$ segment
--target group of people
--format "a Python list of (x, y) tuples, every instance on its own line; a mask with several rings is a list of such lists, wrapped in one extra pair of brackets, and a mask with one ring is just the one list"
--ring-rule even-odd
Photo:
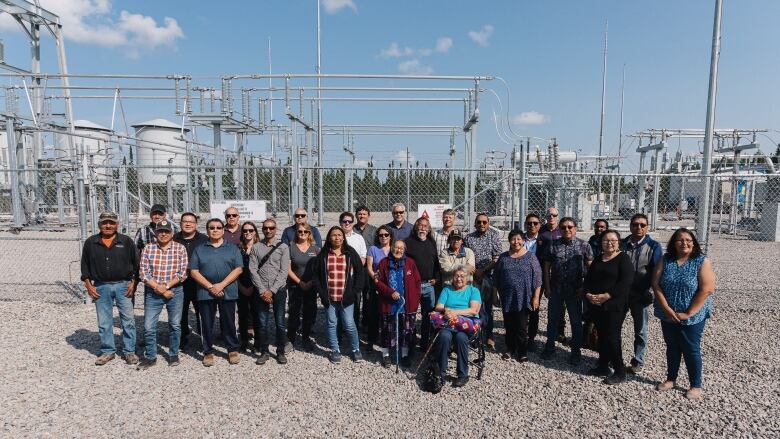
[[(168, 311), (168, 365), (179, 365), (179, 351), (189, 342), (190, 303), (195, 311), (202, 343), (203, 366), (213, 366), (216, 316), (230, 364), (240, 363), (240, 353), (250, 350), (259, 366), (272, 358), (269, 346), (273, 340), (276, 362), (286, 365), (291, 348), (314, 349), (313, 331), (318, 299), (325, 309), (330, 362), (341, 362), (341, 339), (346, 335), (350, 357), (357, 363), (378, 344), (382, 367), (390, 367), (394, 350), (401, 366), (410, 367), (415, 353), (430, 355), (443, 382), (451, 350), (458, 357), (455, 388), (468, 383), (468, 347), (479, 327), (486, 347), (496, 349), (492, 306), (500, 306), (506, 331), (503, 359), (525, 362), (536, 347), (541, 299), (547, 297), (547, 338), (541, 357), (548, 360), (554, 356), (556, 340), (562, 342), (564, 315), (568, 312), (571, 332), (569, 363), (580, 364), (584, 341), (594, 342), (599, 353), (598, 364), (589, 373), (606, 376), (605, 383), (613, 385), (642, 370), (647, 342), (648, 305), (654, 303), (667, 347), (668, 376), (658, 387), (659, 391), (674, 388), (682, 356), (688, 369), (690, 388), (686, 395), (693, 398), (701, 394), (701, 365), (700, 342), (705, 320), (709, 316), (714, 280), (711, 262), (704, 257), (692, 231), (678, 228), (664, 250), (648, 234), (647, 216), (637, 213), (630, 221), (631, 234), (624, 239), (603, 220), (597, 220), (590, 241), (577, 238), (577, 222), (571, 217), (558, 218), (557, 208), (547, 209), (544, 224), (538, 214), (528, 214), (522, 229), (509, 232), (507, 252), (487, 214), (477, 214), (469, 235), (455, 227), (456, 214), (451, 208), (442, 212), (442, 228), (433, 231), (428, 217), (408, 223), (406, 207), (401, 202), (392, 206), (392, 221), (377, 227), (370, 224), (371, 213), (366, 206), (339, 215), (339, 224), (330, 228), (323, 240), (317, 228), (310, 226), (305, 208), (294, 210), (294, 223), (280, 232), (273, 218), (259, 224), (241, 220), (237, 208), (227, 208), (224, 219), (208, 219), (205, 235), (198, 231), (198, 217), (192, 213), (183, 213), (177, 226), (167, 217), (165, 205), (152, 206), (149, 224), (139, 230), (134, 240), (118, 232), (118, 215), (108, 211), (99, 216), (100, 233), (85, 240), (81, 268), (85, 289), (96, 305), (101, 345), (95, 364), (104, 365), (116, 357), (113, 333), (113, 304), (120, 310), (124, 360), (142, 370), (157, 364), (157, 324), (163, 307)], [(144, 283), (144, 356), (137, 357), (133, 303), (135, 290)], [(630, 311), (634, 324), (634, 354), (628, 366), (624, 365), (621, 343), (623, 321)], [(273, 339), (268, 329), (271, 312), (275, 331)], [(360, 344), (360, 329), (365, 329), (365, 343)]]

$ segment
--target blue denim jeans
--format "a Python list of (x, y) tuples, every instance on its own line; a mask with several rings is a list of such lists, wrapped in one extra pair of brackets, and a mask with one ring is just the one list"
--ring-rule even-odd
[(446, 377), (450, 347), (454, 341), (455, 347), (455, 351), (457, 355), (457, 377), (468, 377), (468, 366), (469, 336), (464, 332), (457, 331), (447, 328), (439, 329), (439, 334), (435, 346), (435, 352), (436, 358), (439, 363), (442, 378)]
[(667, 368), (667, 380), (673, 381), (677, 380), (681, 360), (681, 356), (684, 359), (689, 377), (690, 387), (695, 388), (702, 388), (702, 361), (700, 345), (703, 332), (706, 320), (703, 321), (694, 325), (683, 325), (676, 323), (661, 322), (662, 331), (666, 346)]
[(638, 365), (643, 365), (647, 342), (648, 310), (648, 306), (644, 306), (637, 302), (629, 304), (629, 309), (632, 317), (634, 332), (634, 354), (633, 359)]
[(260, 330), (260, 334), (256, 334), (260, 341), (256, 344), (262, 352), (268, 352), (269, 342), (268, 326), (269, 314), (271, 307), (273, 308), (275, 328), (277, 353), (283, 353), (287, 342), (287, 338), (285, 313), (287, 298), (287, 288), (285, 287), (276, 292), (273, 296), (273, 300), (272, 305), (260, 299), (257, 308), (257, 314), (253, 317), (259, 322)]
[(558, 335), (558, 324), (564, 311), (564, 305), (569, 314), (572, 334), (571, 352), (574, 354), (579, 353), (582, 345), (583, 334), (582, 325), (582, 300), (573, 292), (566, 292), (555, 291), (550, 296), (548, 304), (547, 340), (545, 349), (549, 351), (554, 350), (556, 339)]
[(162, 308), (166, 308), (168, 316), (169, 340), (169, 356), (178, 356), (181, 334), (181, 317), (183, 309), (184, 295), (183, 288), (179, 285), (172, 288), (174, 294), (172, 298), (166, 299), (162, 296), (157, 294), (148, 286), (145, 287), (144, 305), (144, 330), (145, 354), (146, 358), (152, 360), (156, 358), (157, 352), (157, 327)]
[(357, 329), (354, 320), (354, 316), (353, 305), (344, 307), (342, 302), (335, 302), (331, 301), (326, 309), (328, 328), (328, 337), (332, 352), (340, 352), (340, 349), (337, 334), (337, 326), (340, 320), (349, 338), (352, 353), (359, 350), (359, 341)]
[(491, 277), (484, 277), (478, 285), (479, 291), (480, 289), (482, 303), (480, 309), (480, 318), (483, 323), (483, 331), (485, 339), (493, 339), (494, 320), (493, 315), (493, 302), (492, 298), (493, 290), (493, 282)]
[(421, 290), (420, 303), (422, 316), (421, 327), (421, 338), (420, 343), (421, 349), (427, 349), (430, 338), (431, 327), (429, 314), (434, 308), (436, 303), (435, 290), (434, 286), (429, 283), (425, 282), (421, 284)]
[(98, 299), (94, 301), (96, 308), (99, 332), (101, 343), (100, 354), (114, 354), (116, 350), (113, 331), (113, 307), (115, 302), (119, 312), (122, 331), (123, 349), (123, 354), (127, 355), (135, 352), (136, 338), (136, 332), (132, 299), (125, 296), (128, 285), (127, 281), (109, 283), (95, 283), (95, 287), (100, 295)]

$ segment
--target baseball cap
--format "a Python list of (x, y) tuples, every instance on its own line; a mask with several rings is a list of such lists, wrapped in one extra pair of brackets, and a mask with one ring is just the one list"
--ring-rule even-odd
[(172, 232), (173, 230), (173, 226), (171, 222), (167, 220), (163, 220), (157, 223), (156, 224), (155, 229), (155, 233), (159, 231), (167, 231)]
[(153, 213), (157, 212), (161, 213), (165, 213), (167, 212), (167, 208), (164, 205), (160, 204), (154, 204), (151, 208), (150, 210), (150, 214)]
[(448, 236), (448, 240), (457, 239), (463, 239), (462, 234), (460, 230), (456, 228), (451, 231)]
[(99, 216), (98, 223), (101, 223), (109, 221), (114, 222), (118, 222), (118, 217), (116, 213), (108, 211), (104, 212), (102, 212)]

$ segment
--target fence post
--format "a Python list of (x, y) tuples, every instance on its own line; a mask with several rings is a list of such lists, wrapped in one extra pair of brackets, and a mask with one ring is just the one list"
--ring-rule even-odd
[[(89, 191), (89, 205), (91, 224), (91, 233), (93, 234), (97, 233), (98, 229), (97, 225), (98, 213), (97, 197), (95, 181), (94, 155), (90, 154), (88, 160), (88, 166), (87, 170)], [(83, 149), (83, 143), (82, 145), (82, 151)]]
[(11, 197), (13, 226), (20, 229), (24, 224), (25, 217), (23, 210), (19, 178), (19, 170), (17, 152), (18, 145), (20, 141), (17, 137), (14, 125), (15, 121), (11, 116), (6, 116), (6, 123), (8, 159), (10, 181), (11, 189)]
[(128, 203), (128, 195), (127, 172), (127, 165), (122, 165), (119, 169), (119, 186), (118, 195), (119, 199), (118, 204), (119, 216), (120, 220), (126, 231), (129, 226), (129, 215), (130, 209)]
[(172, 215), (178, 212), (176, 201), (174, 197), (173, 184), (173, 177), (172, 173), (173, 171), (172, 166), (173, 162), (173, 158), (168, 158), (168, 172), (166, 176), (167, 205), (171, 211)]

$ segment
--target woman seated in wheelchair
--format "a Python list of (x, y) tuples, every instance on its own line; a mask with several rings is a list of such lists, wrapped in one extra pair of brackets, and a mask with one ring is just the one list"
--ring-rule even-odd
[(439, 298), (435, 309), (431, 314), (431, 322), (438, 330), (434, 351), (435, 358), (438, 363), (441, 379), (445, 378), (447, 369), (448, 357), (451, 345), (454, 343), (457, 356), (457, 379), (453, 382), (453, 387), (463, 387), (468, 381), (468, 355), (470, 338), (477, 333), (481, 325), (478, 317), (481, 304), (481, 297), (479, 289), (466, 283), (469, 275), (466, 267), (459, 267), (454, 271), (452, 284), (444, 287)]

